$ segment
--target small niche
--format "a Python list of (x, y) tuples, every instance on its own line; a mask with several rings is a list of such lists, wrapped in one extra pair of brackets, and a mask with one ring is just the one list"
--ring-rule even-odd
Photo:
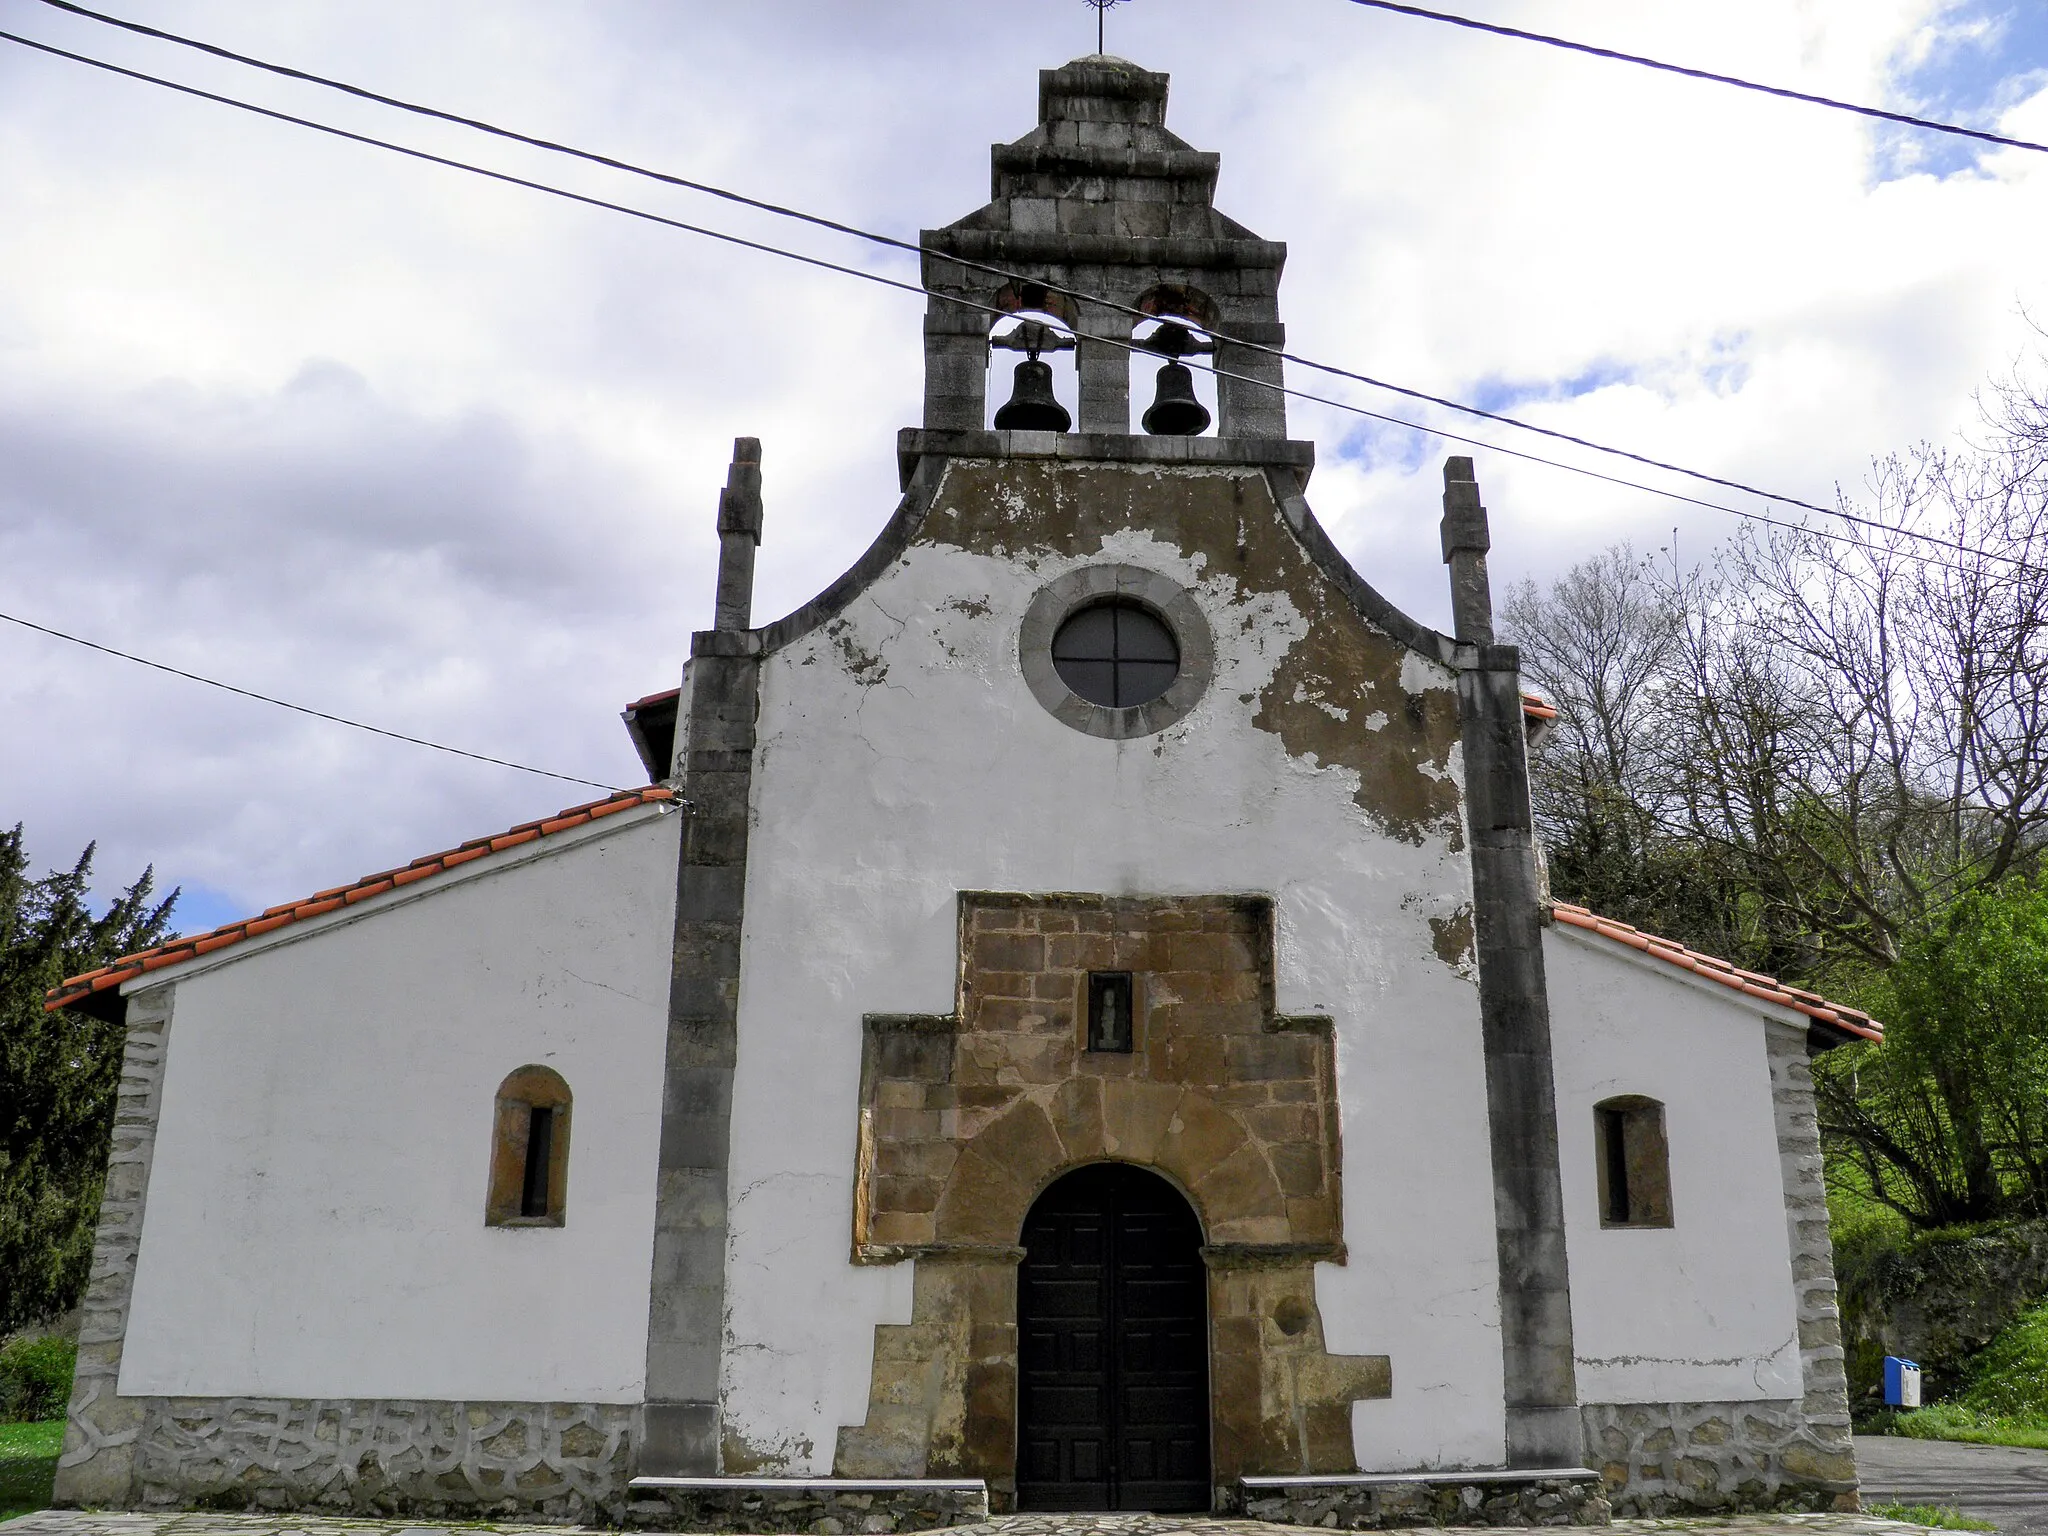
[(1607, 1099), (1594, 1107), (1599, 1205), (1602, 1228), (1670, 1228), (1673, 1224), (1668, 1148), (1662, 1103), (1648, 1097), (1629, 1095)]
[(1134, 1049), (1134, 989), (1132, 972), (1091, 972), (1088, 976), (1088, 1024), (1087, 1049), (1091, 1052), (1130, 1054)]

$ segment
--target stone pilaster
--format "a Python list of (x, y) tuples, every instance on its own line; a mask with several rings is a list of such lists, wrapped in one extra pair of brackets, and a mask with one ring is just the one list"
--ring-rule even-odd
[[(672, 780), (687, 808), (679, 868), (650, 1293), (646, 1393), (637, 1468), (644, 1475), (710, 1475), (719, 1471), (720, 1424), (718, 1398), (723, 1344), (729, 1155), (749, 813), (758, 700), (760, 635), (748, 629), (723, 627), (695, 634), (685, 675)], [(720, 516), (734, 543), (756, 536), (760, 528), (758, 442), (741, 438)], [(735, 607), (720, 601), (721, 619), (739, 617)]]
[(1858, 1507), (1847, 1384), (1821, 1155), (1806, 1039), (1799, 1033), (1772, 1026), (1766, 1033), (1798, 1314), (1804, 1416), (1809, 1446), (1787, 1460), (1794, 1473), (1837, 1486), (1837, 1507)]
[(128, 1507), (136, 1493), (136, 1444), (144, 1423), (146, 1400), (119, 1397), (118, 1384), (161, 1103), (162, 1080), (175, 988), (167, 985), (132, 995), (126, 1001), (126, 1036), (107, 1176), (99, 1215), (90, 1280), (84, 1304), (77, 1363), (64, 1443), (55, 1479), (52, 1502), (61, 1506)]
[(1459, 679), (1480, 999), (1499, 1258), (1507, 1453), (1510, 1467), (1571, 1467), (1583, 1461), (1584, 1436), (1578, 1406), (1547, 993), (1539, 914), (1541, 878), (1533, 831), (1518, 655), (1512, 647), (1495, 645), (1484, 557), (1490, 538), (1469, 458), (1446, 461), (1442, 546), (1451, 574), (1457, 637), (1473, 655)]

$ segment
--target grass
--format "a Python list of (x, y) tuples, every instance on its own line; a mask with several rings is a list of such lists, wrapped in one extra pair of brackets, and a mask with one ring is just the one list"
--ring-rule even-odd
[(1987, 1532), (1997, 1530), (1995, 1523), (1962, 1514), (1954, 1509), (1940, 1506), (1887, 1503), (1871, 1506), (1865, 1511), (1870, 1516), (1938, 1529)]
[(0, 1423), (0, 1523), (47, 1507), (66, 1422), (59, 1418), (36, 1422)]
[(1962, 1403), (1939, 1403), (1925, 1408), (1896, 1414), (1879, 1431), (1913, 1438), (2042, 1449), (2048, 1449), (2048, 1421), (2037, 1417), (1989, 1413)]

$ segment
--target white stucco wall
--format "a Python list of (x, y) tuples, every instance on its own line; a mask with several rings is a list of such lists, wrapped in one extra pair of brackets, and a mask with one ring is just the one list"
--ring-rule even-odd
[[(1765, 1038), (1766, 1029), (1796, 1027), (1767, 1021), (1749, 999), (1604, 939), (1558, 924), (1545, 937), (1579, 1394), (1583, 1402), (1648, 1402), (1783, 1399), (1801, 1396), (1795, 1296)], [(1594, 1104), (1620, 1094), (1643, 1094), (1664, 1104), (1675, 1225), (1668, 1229), (1604, 1229), (1599, 1224)]]
[[(956, 893), (963, 889), (1129, 893), (1267, 892), (1277, 900), (1279, 1008), (1334, 1015), (1342, 1099), (1348, 1267), (1322, 1266), (1318, 1294), (1332, 1351), (1391, 1354), (1395, 1396), (1355, 1408), (1355, 1438), (1364, 1468), (1498, 1464), (1504, 1451), (1496, 1254), (1476, 987), (1433, 953), (1428, 921), (1469, 901), (1469, 865), (1438, 836), (1405, 843), (1372, 826), (1354, 800), (1356, 773), (1291, 757), (1278, 737), (1253, 726), (1254, 696), (1306, 625), (1285, 596), (1242, 599), (1235, 582), (1142, 530), (1118, 534), (1087, 559), (1000, 557), (916, 547), (829, 626), (764, 663), (735, 1087), (725, 1406), (727, 1432), (807, 1473), (830, 1471), (837, 1428), (865, 1419), (876, 1323), (909, 1321), (911, 1265), (859, 1268), (848, 1262), (862, 1013), (951, 1011), (954, 1005)], [(1080, 565), (1116, 561), (1163, 572), (1193, 591), (1217, 637), (1218, 677), (1194, 712), (1162, 734), (1117, 744), (1068, 729), (1035, 703), (1017, 667), (1018, 620), (1040, 585)], [(1411, 686), (1451, 688), (1451, 675), (1417, 658), (1406, 665)]]
[[(679, 815), (631, 812), (469, 864), (421, 885), (415, 899), (373, 901), (338, 925), (325, 918), (234, 950), (177, 982), (155, 1153), (119, 1390), (124, 1394), (633, 1402), (641, 1397)], [(486, 1229), (484, 1214), (495, 1092), (506, 1073), (531, 1062), (555, 1068), (575, 1096), (564, 1228)]]

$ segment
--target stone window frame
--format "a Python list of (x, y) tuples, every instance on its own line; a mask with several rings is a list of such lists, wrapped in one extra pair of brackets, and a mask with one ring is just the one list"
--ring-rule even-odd
[[(1048, 583), (1032, 598), (1019, 629), (1019, 659), (1023, 675), (1034, 697), (1054, 717), (1075, 730), (1107, 740), (1126, 740), (1157, 733), (1178, 722), (1194, 709), (1213, 680), (1216, 662), (1213, 632), (1192, 595), (1178, 583), (1158, 572), (1123, 563), (1081, 567)], [(1162, 695), (1140, 705), (1122, 708), (1094, 704), (1074, 693), (1059, 676), (1052, 657), (1052, 641), (1063, 623), (1081, 608), (1112, 598), (1137, 603), (1167, 625), (1180, 648), (1180, 673)]]
[[(1663, 1102), (1640, 1094), (1623, 1094), (1603, 1099), (1593, 1107), (1597, 1193), (1600, 1227), (1612, 1230), (1668, 1229), (1674, 1226), (1669, 1150)], [(1611, 1169), (1617, 1157), (1623, 1165), (1627, 1215), (1615, 1220)]]
[[(524, 1228), (563, 1227), (566, 1223), (566, 1197), (573, 1096), (565, 1079), (551, 1067), (531, 1063), (513, 1070), (498, 1086), (495, 1101), (485, 1225), (489, 1227)], [(552, 1110), (545, 1208), (543, 1215), (522, 1214), (530, 1126), (535, 1109)]]

